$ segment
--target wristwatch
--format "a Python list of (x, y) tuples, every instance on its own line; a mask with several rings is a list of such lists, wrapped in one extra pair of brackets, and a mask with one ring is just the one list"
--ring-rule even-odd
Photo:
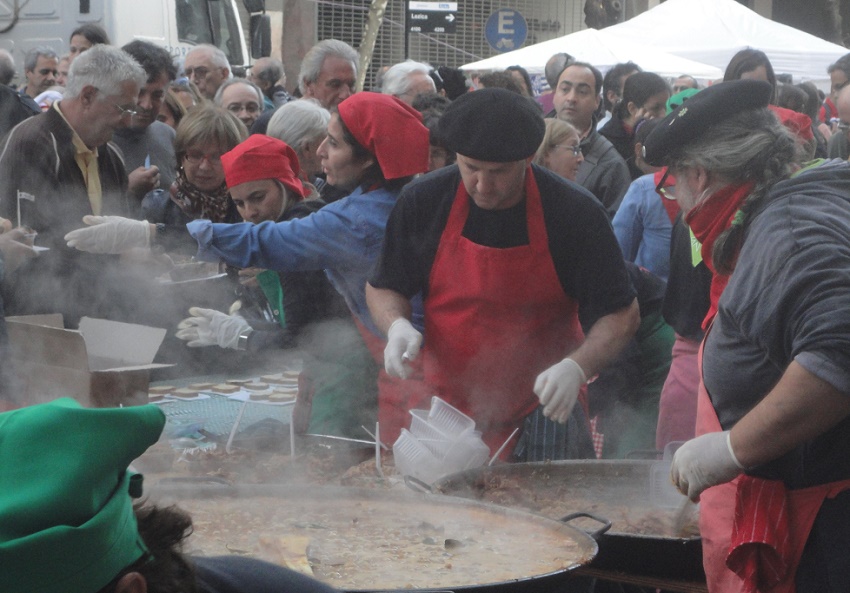
[(252, 327), (244, 331), (239, 335), (237, 339), (236, 350), (241, 351), (248, 351), (248, 338), (253, 331)]

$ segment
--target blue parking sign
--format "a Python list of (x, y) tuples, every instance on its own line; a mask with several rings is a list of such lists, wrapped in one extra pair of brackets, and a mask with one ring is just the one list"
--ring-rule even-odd
[(495, 50), (501, 52), (507, 52), (520, 48), (526, 40), (528, 29), (525, 18), (517, 11), (512, 9), (500, 9), (490, 14), (485, 27), (485, 36), (489, 45)]

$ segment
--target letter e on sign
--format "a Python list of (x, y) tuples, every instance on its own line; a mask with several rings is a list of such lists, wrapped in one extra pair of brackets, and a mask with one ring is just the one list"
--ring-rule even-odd
[(527, 37), (528, 29), (526, 21), (520, 12), (512, 9), (500, 9), (495, 11), (489, 16), (485, 26), (485, 36), (488, 43), (494, 50), (502, 52), (510, 51), (520, 48), (525, 42)]

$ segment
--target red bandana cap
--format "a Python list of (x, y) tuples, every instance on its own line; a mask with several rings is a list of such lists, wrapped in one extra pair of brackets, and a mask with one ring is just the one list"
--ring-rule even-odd
[(812, 131), (811, 120), (808, 115), (785, 108), (772, 105), (768, 105), (768, 107), (785, 127), (794, 134), (798, 142), (803, 143), (807, 143), (815, 138)]
[(300, 179), (300, 167), (297, 155), (294, 150), (281, 140), (261, 134), (254, 134), (221, 157), (228, 189), (245, 182), (267, 179), (277, 179), (291, 192), (302, 199), (308, 194)]
[(390, 180), (409, 176), (427, 171), (429, 162), (429, 130), (423, 125), (421, 114), (410, 106), (393, 96), (369, 92), (361, 92), (350, 96), (339, 104), (338, 109), (340, 118), (357, 141), (376, 158), (385, 179)]

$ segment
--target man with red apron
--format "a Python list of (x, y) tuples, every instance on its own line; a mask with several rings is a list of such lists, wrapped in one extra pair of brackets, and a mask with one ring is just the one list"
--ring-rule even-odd
[[(502, 446), (541, 404), (546, 417), (562, 424), (568, 420), (587, 380), (614, 358), (634, 333), (640, 320), (631, 286), (604, 210), (580, 188), (529, 164), (543, 137), (544, 123), (535, 107), (519, 95), (500, 89), (486, 89), (460, 97), (448, 108), (439, 125), (450, 149), (458, 153), (458, 165), (430, 174), (405, 189), (390, 218), (381, 259), (366, 290), (373, 321), (389, 335), (384, 357), (387, 374), (405, 378), (416, 369), (409, 363), (422, 361), (425, 380), (431, 391), (472, 417), (492, 452)], [(422, 358), (417, 357), (424, 337), (409, 324), (410, 299), (421, 292), (424, 296), (425, 330)], [(407, 402), (411, 408), (427, 407), (424, 394)], [(400, 417), (396, 420), (406, 427), (408, 418)], [(510, 457), (510, 445), (502, 456)]]
[(846, 453), (850, 443), (850, 319), (841, 313), (850, 307), (850, 196), (850, 163), (817, 162), (798, 169), (796, 140), (767, 109), (773, 88), (759, 81), (733, 81), (712, 86), (666, 117), (644, 143), (644, 158), (653, 165), (669, 164), (677, 176), (677, 195), (693, 235), (695, 261), (702, 259), (712, 272), (711, 301), (705, 324), (707, 334), (700, 351), (700, 387), (695, 438), (682, 445), (674, 456), (671, 475), (680, 490), (700, 503), (700, 525), (709, 591), (788, 593), (850, 591), (850, 459)]

